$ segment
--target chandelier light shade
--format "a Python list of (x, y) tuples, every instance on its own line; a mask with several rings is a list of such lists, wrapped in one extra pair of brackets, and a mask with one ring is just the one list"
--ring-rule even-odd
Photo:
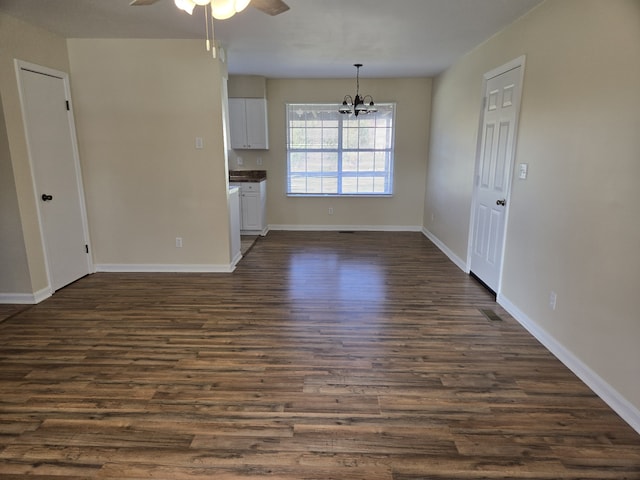
[(356, 77), (356, 93), (354, 97), (347, 95), (345, 96), (341, 105), (338, 110), (340, 114), (353, 114), (355, 115), (373, 113), (377, 112), (377, 108), (371, 95), (360, 96), (359, 91), (359, 69), (364, 65), (360, 64), (354, 64), (357, 70)]

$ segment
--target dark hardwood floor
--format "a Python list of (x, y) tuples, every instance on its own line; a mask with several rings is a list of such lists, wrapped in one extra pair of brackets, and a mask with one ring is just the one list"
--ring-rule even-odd
[(95, 274), (76, 282), (36, 306), (0, 308), (6, 319), (0, 323), (0, 479), (88, 479), (246, 480), (267, 478), (292, 480), (543, 479), (640, 479), (640, 437), (494, 302), (492, 296), (461, 271), (419, 233), (272, 232), (255, 244), (233, 274)]

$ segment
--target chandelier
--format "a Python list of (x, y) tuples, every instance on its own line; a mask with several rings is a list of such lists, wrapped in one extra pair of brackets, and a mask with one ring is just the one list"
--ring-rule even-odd
[(353, 98), (349, 95), (345, 96), (341, 106), (338, 109), (339, 113), (346, 114), (355, 114), (356, 117), (360, 114), (374, 113), (378, 111), (371, 95), (360, 96), (359, 91), (359, 69), (364, 65), (360, 64), (353, 64), (357, 68), (356, 81), (356, 94)]
[[(248, 6), (251, 0), (174, 0), (175, 5), (180, 9), (192, 16), (195, 6), (205, 6), (206, 50), (212, 52), (213, 58), (216, 58), (216, 47), (211, 43), (215, 43), (213, 19), (221, 20), (225, 20), (242, 11)], [(210, 9), (210, 16), (208, 10), (208, 9)]]

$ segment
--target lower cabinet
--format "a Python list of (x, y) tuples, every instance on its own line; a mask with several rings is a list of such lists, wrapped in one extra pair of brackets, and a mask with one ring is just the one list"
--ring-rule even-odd
[(251, 182), (233, 183), (231, 185), (240, 187), (241, 234), (264, 235), (267, 233), (266, 212), (266, 181), (260, 182)]

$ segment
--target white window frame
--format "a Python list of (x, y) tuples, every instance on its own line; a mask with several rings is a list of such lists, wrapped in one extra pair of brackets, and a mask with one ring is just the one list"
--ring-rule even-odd
[[(293, 104), (286, 104), (287, 151), (286, 194), (293, 197), (327, 196), (346, 197), (388, 197), (393, 195), (394, 154), (395, 146), (395, 103), (377, 103), (378, 112), (359, 116), (340, 114), (336, 104)], [(336, 144), (332, 146), (303, 143), (292, 145), (292, 131), (305, 129), (320, 129), (322, 139), (326, 130)], [(359, 130), (351, 140), (359, 143), (362, 139), (360, 130), (373, 132), (373, 146), (346, 148), (345, 135), (349, 135), (349, 128)], [(320, 169), (307, 169), (310, 157), (315, 157), (315, 163), (322, 163)], [(337, 124), (337, 137), (334, 126), (324, 128), (325, 122), (333, 125)], [(373, 166), (362, 171), (358, 170), (362, 164)], [(297, 163), (298, 170), (292, 170), (292, 163)], [(325, 158), (329, 158), (326, 163), (331, 166), (324, 168)], [(300, 123), (313, 126), (300, 127)], [(304, 170), (298, 167), (304, 162)], [(330, 187), (325, 188), (325, 181)], [(309, 188), (310, 183), (316, 187)], [(369, 160), (361, 160), (364, 156)], [(348, 163), (351, 168), (344, 167)]]

